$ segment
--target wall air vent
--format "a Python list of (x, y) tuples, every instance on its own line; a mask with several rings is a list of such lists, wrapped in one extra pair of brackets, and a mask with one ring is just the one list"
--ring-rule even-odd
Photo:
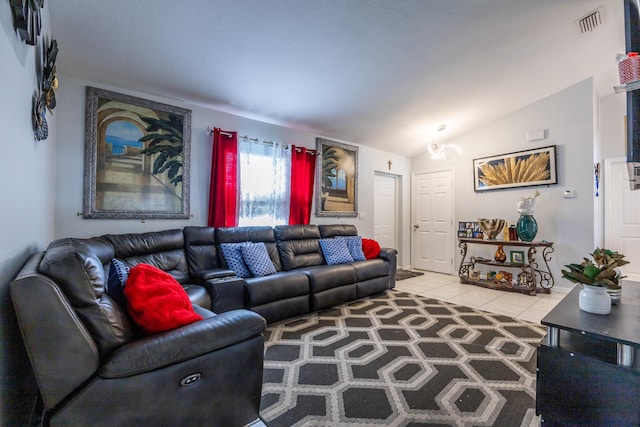
[(589, 13), (585, 16), (578, 20), (576, 23), (581, 34), (585, 34), (594, 30), (598, 27), (603, 24), (604, 20), (604, 14), (602, 8), (596, 10)]

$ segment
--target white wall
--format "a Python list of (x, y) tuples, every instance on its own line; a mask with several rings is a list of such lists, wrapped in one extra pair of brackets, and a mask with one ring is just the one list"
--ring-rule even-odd
[[(594, 114), (593, 81), (588, 79), (449, 142), (458, 145), (463, 154), (454, 160), (431, 160), (427, 153), (413, 159), (412, 170), (417, 172), (452, 166), (455, 170), (455, 221), (476, 221), (478, 217), (501, 218), (514, 225), (518, 217), (516, 205), (519, 198), (532, 195), (537, 188), (541, 193), (541, 198), (534, 216), (540, 226), (536, 240), (554, 241), (554, 251), (551, 267), (555, 280), (555, 287), (571, 287), (570, 283), (561, 278), (560, 270), (564, 264), (581, 260), (583, 256), (594, 249), (594, 196), (593, 192)], [(476, 158), (546, 146), (557, 145), (557, 155), (558, 185), (487, 191), (478, 193), (474, 192), (472, 160)], [(547, 139), (527, 143), (526, 135), (531, 130), (546, 129)], [(576, 196), (572, 199), (563, 199), (564, 189), (573, 189)], [(456, 252), (456, 266), (460, 261), (460, 255)]]
[[(211, 138), (206, 128), (215, 126), (244, 135), (315, 149), (316, 134), (261, 122), (232, 115), (201, 106), (124, 90), (91, 82), (80, 81), (69, 76), (61, 76), (61, 87), (58, 92), (58, 138), (56, 187), (57, 197), (55, 208), (56, 216), (55, 237), (88, 237), (106, 233), (119, 233), (153, 231), (189, 225), (206, 225), (211, 154)], [(86, 86), (92, 86), (153, 100), (192, 110), (191, 153), (191, 169), (190, 210), (193, 218), (187, 220), (128, 220), (84, 219), (77, 214), (81, 212), (83, 197), (85, 94)], [(399, 175), (403, 183), (402, 200), (402, 221), (408, 225), (410, 159), (405, 157), (372, 149), (365, 146), (359, 146), (359, 193), (358, 210), (365, 214), (365, 219), (351, 218), (317, 218), (312, 215), (311, 222), (316, 224), (343, 223), (356, 224), (360, 234), (366, 237), (373, 237), (373, 179), (375, 171), (388, 171), (388, 160), (392, 161), (392, 173)], [(400, 237), (401, 243), (399, 264), (409, 264), (409, 236), (404, 234)]]
[[(2, 154), (2, 183), (0, 190), (2, 206), (0, 230), (0, 425), (26, 425), (28, 413), (35, 397), (35, 386), (28, 361), (18, 329), (8, 290), (10, 283), (31, 254), (44, 248), (54, 236), (55, 164), (57, 109), (52, 115), (47, 115), (50, 137), (46, 140), (37, 142), (34, 138), (31, 121), (32, 96), (39, 83), (36, 73), (36, 59), (40, 54), (39, 48), (26, 45), (16, 33), (13, 27), (9, 2), (0, 2), (0, 67), (1, 84), (0, 109), (0, 145)], [(46, 4), (42, 14), (43, 33), (38, 39), (39, 43), (50, 34), (48, 8)]]
[[(626, 131), (625, 127), (626, 105), (626, 94), (610, 94), (599, 99), (599, 110), (598, 108), (600, 126), (599, 127), (601, 140), (600, 161), (602, 166), (602, 160), (611, 158), (622, 157), (626, 157)], [(602, 182), (600, 187), (602, 188)]]

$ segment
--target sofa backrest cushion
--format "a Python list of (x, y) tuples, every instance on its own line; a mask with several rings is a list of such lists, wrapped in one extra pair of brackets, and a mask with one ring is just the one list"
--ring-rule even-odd
[[(218, 249), (222, 243), (236, 243), (251, 242), (256, 243), (263, 242), (267, 249), (267, 251), (276, 271), (282, 270), (273, 228), (268, 226), (249, 226), (245, 227), (224, 227), (215, 229), (215, 239)], [(221, 252), (222, 251), (218, 250), (218, 260), (219, 264), (222, 268), (229, 268)]]
[(319, 232), (322, 238), (330, 238), (338, 236), (357, 236), (358, 234), (357, 229), (355, 225), (347, 224), (331, 224), (329, 225), (318, 225)]
[(113, 246), (108, 240), (99, 237), (88, 239), (62, 239), (51, 242), (39, 266), (40, 273), (49, 276), (55, 281), (91, 334), (103, 356), (137, 336), (137, 329), (127, 314), (116, 301), (106, 294), (105, 290), (110, 263), (115, 256)]
[(219, 268), (217, 253), (217, 249), (215, 243), (215, 229), (212, 227), (196, 226), (188, 226), (183, 229), (184, 235), (185, 251), (190, 271), (192, 274), (198, 271), (209, 270)]
[(287, 270), (324, 264), (325, 260), (320, 247), (319, 240), (321, 237), (318, 226), (314, 225), (277, 225), (274, 229), (283, 270)]
[(148, 264), (158, 268), (172, 275), (179, 283), (184, 284), (188, 283), (189, 273), (184, 246), (184, 235), (181, 229), (131, 234), (106, 235), (102, 236), (113, 244), (115, 256), (132, 266), (142, 263)]

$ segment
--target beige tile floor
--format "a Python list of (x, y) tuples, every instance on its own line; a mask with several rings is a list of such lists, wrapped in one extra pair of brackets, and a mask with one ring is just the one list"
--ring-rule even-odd
[(458, 276), (429, 272), (424, 272), (424, 275), (399, 281), (396, 282), (396, 289), (402, 291), (462, 305), (490, 312), (505, 315), (526, 321), (537, 323), (565, 297), (568, 289), (554, 288), (550, 294), (538, 294), (534, 296), (520, 293), (483, 288), (478, 286), (460, 283)]

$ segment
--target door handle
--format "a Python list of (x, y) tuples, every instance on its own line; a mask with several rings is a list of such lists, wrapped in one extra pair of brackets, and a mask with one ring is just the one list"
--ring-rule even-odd
[(413, 228), (414, 226), (414, 229), (418, 229), (419, 227), (419, 225), (418, 224), (414, 224)]

